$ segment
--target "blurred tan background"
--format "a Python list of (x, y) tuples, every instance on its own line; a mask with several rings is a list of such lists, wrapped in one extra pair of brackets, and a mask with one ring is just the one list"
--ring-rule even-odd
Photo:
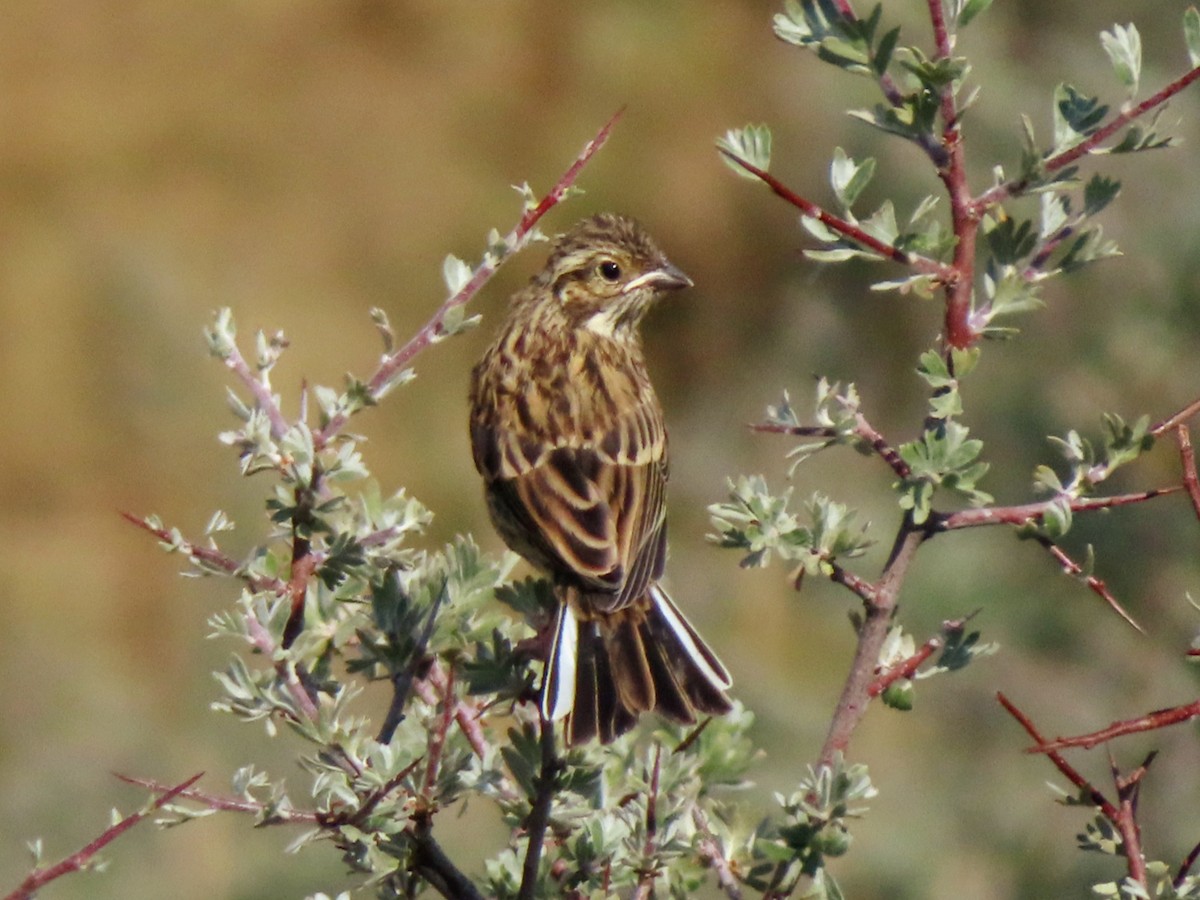
[[(179, 563), (119, 519), (118, 511), (155, 512), (194, 535), (217, 507), (239, 522), (228, 549), (245, 553), (260, 532), (263, 482), (242, 479), (215, 433), (229, 426), (222, 369), (207, 356), (200, 333), (216, 306), (232, 306), (243, 335), (282, 327), (294, 343), (275, 376), (292, 411), (300, 382), (338, 383), (345, 371), (369, 374), (380, 348), (366, 311), (382, 306), (405, 336), (441, 302), (443, 255), (477, 259), (489, 227), (507, 231), (519, 212), (513, 182), (546, 190), (600, 125), (621, 105), (626, 117), (580, 181), (588, 195), (555, 210), (544, 226), (555, 232), (586, 213), (608, 208), (639, 216), (698, 287), (654, 314), (645, 334), (672, 433), (673, 590), (729, 663), (769, 753), (756, 774), (758, 796), (789, 789), (819, 747), (851, 649), (848, 594), (812, 580), (797, 597), (780, 569), (746, 572), (706, 541), (706, 505), (723, 498), (726, 475), (761, 472), (782, 487), (788, 443), (744, 430), (786, 386), (805, 410), (814, 372), (860, 383), (868, 416), (897, 443), (915, 434), (925, 401), (911, 367), (939, 328), (936, 306), (865, 290), (885, 267), (819, 268), (799, 255), (805, 242), (788, 207), (721, 166), (711, 142), (727, 128), (765, 120), (776, 130), (775, 172), (807, 196), (828, 201), (827, 162), (835, 145), (881, 162), (864, 209), (891, 195), (909, 206), (938, 185), (921, 156), (843, 115), (878, 98), (869, 82), (836, 73), (770, 35), (774, 3), (722, 0), (703, 3), (227, 2), (8, 0), (0, 22), (0, 491), (0, 891), (13, 888), (27, 868), (23, 842), (42, 835), (52, 860), (76, 849), (144, 796), (111, 778), (113, 770), (174, 782), (203, 769), (214, 792), (248, 761), (288, 777), (299, 800), (308, 781), (290, 762), (298, 746), (211, 712), (212, 674), (235, 648), (205, 639), (207, 617), (233, 600), (232, 585), (178, 578)], [(992, 698), (1004, 689), (1050, 733), (1074, 733), (1195, 696), (1196, 680), (1180, 659), (1200, 620), (1183, 593), (1200, 594), (1200, 527), (1182, 500), (1081, 521), (1070, 547), (1096, 542), (1100, 572), (1149, 631), (1138, 637), (1039, 551), (1000, 530), (943, 537), (925, 549), (904, 598), (904, 620), (919, 638), (968, 611), (1002, 653), (960, 674), (920, 685), (912, 715), (874, 709), (852, 747), (882, 790), (838, 874), (853, 898), (1013, 898), (1087, 895), (1086, 884), (1116, 869), (1073, 848), (1086, 816), (1051, 804), (1049, 764), (1020, 754), (1027, 741)], [(991, 346), (966, 389), (970, 426), (991, 442), (989, 488), (1002, 502), (1028, 499), (1032, 466), (1053, 459), (1043, 436), (1075, 427), (1095, 435), (1101, 411), (1161, 418), (1200, 394), (1200, 94), (1176, 100), (1162, 119), (1188, 141), (1180, 149), (1100, 163), (1127, 186), (1102, 222), (1128, 255), (1048, 287), (1049, 310), (1024, 319), (1020, 341)], [(1008, 2), (988, 12), (960, 43), (984, 92), (966, 124), (974, 187), (986, 186), (994, 163), (1016, 168), (1020, 113), (1049, 136), (1051, 89), (1062, 78), (1119, 102), (1097, 33), (1134, 16), (1146, 44), (1146, 93), (1184, 69), (1180, 2)], [(419, 381), (358, 420), (370, 466), (387, 490), (405, 484), (438, 513), (431, 541), (472, 530), (493, 550), (463, 431), (465, 379), (509, 293), (542, 263), (538, 248), (509, 264), (476, 303), (484, 327), (419, 358)], [(108, 874), (61, 880), (44, 893), (54, 898), (275, 898), (345, 887), (342, 863), (324, 847), (285, 857), (289, 835), (228, 814), (165, 833), (143, 826), (112, 847)], [(1199, 837), (1200, 751), (1191, 725), (1116, 747), (1121, 765), (1163, 748), (1142, 796), (1149, 849), (1175, 864)], [(796, 476), (799, 499), (818, 488), (863, 508), (885, 548), (897, 516), (879, 463), (840, 451), (804, 465)], [(1174, 449), (1164, 445), (1115, 487), (1163, 485), (1177, 477)], [(923, 3), (890, 4), (888, 12), (920, 28)], [(1078, 763), (1103, 783), (1107, 765), (1099, 750)], [(879, 553), (858, 569), (873, 578)], [(439, 826), (454, 846), (454, 819)]]

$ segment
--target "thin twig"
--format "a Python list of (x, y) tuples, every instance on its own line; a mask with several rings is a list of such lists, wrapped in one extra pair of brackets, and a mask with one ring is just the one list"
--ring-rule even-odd
[[(281, 658), (274, 661), (274, 668), (278, 677), (300, 712), (309, 720), (316, 721), (319, 716), (319, 709), (314, 699), (298, 676), (295, 667), (289, 660)], [(250, 610), (246, 612), (246, 624), (252, 646), (268, 659), (275, 659), (277, 646), (269, 631)]]
[(1073, 747), (1088, 749), (1125, 735), (1155, 730), (1178, 724), (1200, 716), (1200, 700), (1191, 703), (1169, 708), (1156, 710), (1135, 718), (1114, 722), (1105, 728), (1094, 732), (1074, 737), (1058, 738), (1028, 749), (1029, 753), (1043, 753)]
[[(860, 412), (856, 417), (854, 434), (885, 462), (889, 465), (899, 478), (907, 478), (911, 473), (911, 469), (895, 449), (870, 423)], [(777, 423), (765, 422), (748, 426), (756, 432), (784, 434), (793, 436), (835, 439), (841, 436), (837, 429), (826, 426), (815, 426), (785, 425)]]
[[(1004, 524), (1020, 526), (1037, 522), (1063, 501), (1057, 498), (1052, 500), (1002, 507), (979, 507), (934, 516), (934, 526), (937, 531), (948, 531), (965, 528)], [(1066, 503), (1072, 512), (1085, 512), (1139, 503), (1180, 492), (1181, 486), (1174, 486), (1105, 497), (1072, 497)]]
[(312, 555), (311, 538), (313, 528), (316, 523), (313, 508), (320, 481), (320, 470), (314, 466), (310, 483), (294, 488), (295, 505), (291, 517), (292, 553), (288, 587), (291, 609), (282, 634), (282, 647), (287, 650), (304, 629), (305, 606), (309, 583), (318, 565)]
[[(873, 604), (876, 600), (878, 590), (876, 586), (857, 575), (847, 570), (834, 561), (828, 561), (831, 570), (830, 581), (845, 586), (868, 604)], [(803, 568), (795, 579), (795, 588), (799, 590), (803, 572)]]
[(1200, 479), (1197, 475), (1194, 449), (1190, 437), (1190, 431), (1187, 425), (1181, 422), (1175, 427), (1174, 431), (1179, 449), (1183, 474), (1183, 485), (1188, 494), (1197, 517), (1200, 518)]
[(1137, 819), (1137, 810), (1141, 782), (1158, 751), (1152, 751), (1138, 768), (1127, 775), (1122, 775), (1110, 757), (1110, 766), (1114, 781), (1117, 787), (1120, 807), (1120, 817), (1114, 824), (1122, 836), (1122, 851), (1127, 861), (1127, 869), (1131, 878), (1138, 884), (1148, 888), (1147, 869), (1142, 847), (1140, 829)]
[[(208, 809), (262, 815), (267, 808), (266, 804), (257, 801), (225, 797), (190, 788), (177, 792), (177, 797), (197, 803)], [(282, 824), (303, 823), (318, 824), (322, 818), (318, 812), (287, 808), (273, 811), (270, 819), (261, 824)], [(169, 793), (172, 789), (155, 780), (113, 773), (117, 778), (126, 783), (143, 787), (156, 794)]]
[[(1109, 821), (1114, 822), (1119, 815), (1118, 809), (1058, 752), (1053, 750), (1047, 751), (1046, 756), (1073, 785), (1087, 796), (1090, 801)], [(1023, 728), (1039, 747), (1047, 743), (1031, 720), (1002, 693), (997, 692), (997, 699), (1006, 710)]]
[(231, 340), (226, 351), (221, 357), (223, 364), (233, 372), (254, 397), (256, 406), (267, 414), (272, 438), (278, 440), (286, 434), (290, 427), (279, 406), (277, 397), (272, 393), (269, 383), (263, 379), (255, 375), (241, 353), (236, 343)]
[(130, 523), (154, 536), (173, 551), (182, 553), (188, 557), (222, 573), (240, 578), (254, 591), (270, 591), (281, 593), (286, 590), (287, 585), (282, 579), (249, 575), (243, 565), (217, 549), (202, 546), (172, 533), (169, 529), (152, 526), (146, 519), (122, 510), (119, 514)]
[(536, 895), (540, 863), (561, 763), (556, 754), (553, 722), (543, 718), (541, 722), (541, 768), (536, 781), (536, 793), (532, 800), (532, 807), (526, 822), (527, 844), (526, 854), (523, 863), (522, 880), (516, 900), (531, 900)]
[(1144, 634), (1144, 630), (1130, 614), (1124, 609), (1103, 580), (1093, 575), (1084, 575), (1083, 567), (1070, 558), (1061, 548), (1045, 535), (1035, 534), (1032, 538), (1046, 549), (1059, 563), (1065, 573), (1083, 580), (1087, 587), (1104, 600), (1121, 618), (1138, 631)]
[(1200, 842), (1192, 848), (1192, 849), (1180, 864), (1172, 884), (1177, 888), (1181, 886), (1185, 879), (1189, 877), (1192, 868), (1198, 858), (1200, 858)]
[[(656, 851), (658, 832), (657, 808), (661, 768), (661, 744), (655, 743), (654, 754), (645, 815), (645, 838), (642, 851), (644, 859), (648, 860), (652, 859)], [(649, 866), (640, 872), (634, 896), (635, 900), (648, 900), (653, 894), (653, 887), (658, 873), (654, 866)]]
[(79, 871), (86, 867), (102, 849), (144, 819), (147, 815), (168, 803), (202, 777), (200, 773), (165, 791), (155, 799), (149, 808), (129, 815), (107, 829), (102, 834), (75, 853), (53, 865), (33, 869), (16, 889), (6, 896), (3, 900), (31, 900), (37, 891), (50, 882), (67, 874)]
[(1175, 413), (1151, 427), (1149, 433), (1154, 436), (1158, 437), (1182, 424), (1200, 412), (1200, 398), (1193, 401)]
[(704, 719), (689, 731), (682, 741), (673, 748), (672, 753), (678, 754), (687, 750), (697, 741), (700, 736), (709, 726), (713, 722), (713, 717), (709, 716)]
[[(444, 302), (428, 321), (407, 343), (384, 356), (377, 370), (366, 383), (368, 397), (379, 399), (396, 374), (408, 365), (414, 357), (441, 337), (447, 315), (471, 300), (507, 259), (524, 247), (539, 220), (565, 197), (584, 167), (606, 142), (612, 129), (623, 113), (623, 108), (609, 119), (547, 194), (535, 205), (526, 209), (519, 221), (497, 247), (493, 247), (464, 286)], [(348, 413), (340, 411), (331, 417), (328, 423), (313, 435), (314, 445), (319, 449), (328, 444), (344, 427), (349, 417)]]
[(878, 674), (868, 687), (868, 695), (873, 698), (880, 695), (893, 683), (902, 679), (911, 679), (919, 667), (935, 653), (943, 647), (944, 643), (940, 637), (935, 636), (927, 640), (914, 654), (897, 664)]
[(698, 806), (692, 806), (692, 819), (700, 835), (697, 845), (700, 860), (714, 872), (719, 886), (729, 900), (742, 900), (743, 893), (716, 836), (712, 831), (706, 813)]
[(857, 244), (875, 252), (884, 257), (920, 272), (931, 274), (940, 279), (949, 279), (954, 277), (953, 269), (938, 261), (918, 254), (908, 252), (879, 240), (856, 225), (827, 211), (818, 205), (797, 194), (768, 172), (720, 147), (720, 152), (737, 165), (761, 180), (778, 196), (808, 215)]
[[(487, 754), (489, 746), (480, 721), (480, 705), (474, 702), (457, 699), (454, 712), (455, 720), (477, 756), (483, 759)], [(425, 692), (429, 685), (444, 693), (447, 676), (445, 670), (436, 659), (423, 680), (418, 681), (415, 686), (417, 691), (426, 702), (430, 701), (431, 694)]]
[[(448, 578), (446, 578), (430, 607), (423, 630), (419, 636), (408, 665), (402, 671), (392, 674), (393, 694), (383, 723), (376, 739), (381, 745), (390, 743), (398, 726), (403, 719), (404, 712), (416, 673), (420, 667), (428, 664), (425, 654), (436, 623), (437, 612), (448, 595), (447, 588)], [(446, 702), (451, 702), (457, 708), (457, 700), (452, 697)], [(394, 572), (389, 572), (388, 577), (396, 577)]]
[(441, 699), (442, 707), (441, 719), (429, 735), (428, 742), (426, 770), (421, 790), (421, 801), (427, 805), (432, 805), (443, 752), (448, 732), (454, 719), (454, 712), (457, 704), (454, 692), (454, 671), (452, 667), (448, 672)]
[[(1190, 70), (1138, 104), (1118, 114), (1112, 121), (1100, 128), (1072, 147), (1046, 159), (1042, 167), (1048, 173), (1056, 172), (1095, 150), (1127, 124), (1160, 106), (1200, 77), (1200, 66)], [(1029, 177), (1012, 180), (991, 188), (973, 201), (975, 212), (981, 214), (1010, 197), (1020, 195), (1031, 185)], [(1200, 400), (1195, 406), (1200, 409)]]

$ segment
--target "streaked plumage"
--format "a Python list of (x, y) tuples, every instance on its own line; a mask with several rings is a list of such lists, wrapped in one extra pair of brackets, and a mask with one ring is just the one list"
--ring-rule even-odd
[(561, 605), (543, 685), (543, 714), (552, 720), (567, 717), (567, 741), (574, 745), (598, 735), (604, 743), (632, 727), (641, 711), (655, 710), (678, 722), (695, 722), (695, 712), (721, 714), (731, 708), (725, 693), (731, 682), (726, 670), (659, 586), (666, 554), (667, 439), (661, 409), (646, 372), (637, 327), (652, 302), (664, 293), (691, 285), (633, 220), (601, 214), (585, 220), (558, 240), (542, 272), (513, 297), (507, 321), (471, 376), (471, 437), (475, 464), (484, 479), (491, 518), (507, 544), (552, 578)]

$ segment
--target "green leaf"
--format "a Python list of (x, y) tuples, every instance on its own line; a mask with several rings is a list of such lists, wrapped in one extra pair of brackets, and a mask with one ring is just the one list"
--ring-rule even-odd
[(1193, 68), (1200, 66), (1200, 13), (1195, 6), (1191, 6), (1185, 11), (1183, 19), (1185, 41), (1190, 63)]
[(1060, 150), (1068, 148), (1099, 128), (1108, 112), (1108, 107), (1100, 102), (1097, 98), (1084, 95), (1071, 85), (1061, 83), (1056, 89), (1054, 96), (1054, 131), (1055, 149)]
[(958, 28), (965, 28), (977, 15), (983, 12), (990, 7), (992, 0), (966, 0), (958, 16)]
[(450, 294), (455, 295), (459, 293), (471, 279), (473, 272), (470, 266), (462, 260), (452, 254), (448, 254), (443, 263), (443, 278)]
[(1117, 77), (1126, 88), (1131, 97), (1137, 94), (1142, 62), (1142, 49), (1140, 35), (1136, 27), (1132, 24), (1126, 26), (1114, 25), (1112, 31), (1101, 32), (1101, 43), (1111, 62)]
[(1121, 185), (1120, 181), (1097, 174), (1090, 179), (1084, 188), (1084, 216), (1093, 216), (1106, 207), (1120, 192)]
[(868, 158), (858, 163), (848, 156), (840, 146), (834, 150), (834, 156), (830, 166), (830, 179), (835, 195), (845, 210), (849, 210), (874, 175), (876, 164), (874, 159)]
[(984, 223), (987, 245), (996, 261), (1001, 264), (1014, 264), (1023, 260), (1032, 253), (1036, 245), (1037, 236), (1031, 221), (1006, 217), (998, 221), (990, 219)]
[(911, 681), (907, 679), (898, 679), (887, 686), (881, 694), (881, 698), (885, 705), (898, 711), (912, 711), (914, 703), (915, 690)]
[(875, 51), (872, 62), (872, 67), (878, 77), (882, 77), (888, 69), (900, 35), (900, 27), (895, 27), (883, 35)]

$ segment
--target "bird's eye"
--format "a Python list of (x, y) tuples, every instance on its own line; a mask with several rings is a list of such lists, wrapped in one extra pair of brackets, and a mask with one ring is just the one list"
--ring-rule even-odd
[(605, 260), (598, 265), (598, 272), (604, 280), (610, 283), (614, 283), (621, 277), (621, 268), (617, 263), (611, 260)]

